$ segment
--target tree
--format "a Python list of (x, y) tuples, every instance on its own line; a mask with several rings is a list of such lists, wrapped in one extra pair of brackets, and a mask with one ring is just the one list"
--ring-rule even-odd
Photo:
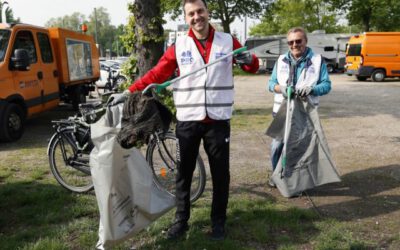
[[(241, 18), (245, 16), (250, 17), (257, 18), (260, 13), (267, 7), (271, 0), (240, 0), (242, 1), (234, 0), (208, 0), (207, 3), (211, 18), (218, 20), (220, 20), (225, 32), (230, 33), (230, 24), (235, 21), (237, 17)], [(163, 13), (167, 13), (171, 14), (172, 19), (176, 19), (180, 15), (182, 14), (182, 10), (181, 1), (171, 0), (161, 0)]]
[(137, 68), (140, 76), (144, 75), (148, 71), (157, 63), (163, 52), (164, 45), (163, 28), (162, 26), (163, 22), (161, 11), (160, 0), (137, 0), (129, 5), (129, 10), (133, 13), (135, 20), (135, 50), (137, 54)]
[(350, 25), (361, 27), (361, 31), (400, 31), (400, 2), (397, 0), (329, 0), (339, 13), (340, 12), (345, 15)]
[(115, 26), (111, 25), (110, 17), (107, 11), (104, 7), (100, 7), (93, 10), (92, 14), (89, 15), (88, 22), (88, 33), (94, 35), (97, 40), (96, 42), (100, 45), (100, 52), (101, 56), (106, 56), (106, 51), (109, 51), (109, 56), (114, 56), (116, 55), (115, 51), (113, 54), (113, 40), (118, 39), (117, 34)]
[(71, 15), (66, 15), (62, 17), (51, 18), (45, 23), (45, 27), (59, 27), (77, 31), (81, 31), (81, 24), (87, 24), (88, 28), (87, 34), (94, 36), (98, 45), (99, 43), (100, 55), (102, 56), (106, 56), (106, 51), (109, 51), (109, 56), (117, 56), (117, 45), (122, 44), (122, 40), (120, 40), (120, 36), (123, 29), (122, 27), (117, 28), (111, 24), (110, 17), (107, 11), (104, 7), (100, 7), (94, 9), (91, 15), (89, 15), (88, 20), (83, 13), (75, 12)]
[(84, 14), (77, 12), (75, 12), (71, 15), (66, 15), (62, 17), (58, 17), (49, 19), (45, 24), (45, 27), (59, 27), (72, 30), (79, 31), (81, 30), (81, 24), (86, 21), (85, 20), (85, 15), (82, 15)]
[(338, 16), (331, 4), (327, 3), (322, 0), (300, 0), (296, 1), (292, 0), (278, 0), (268, 6), (268, 7), (265, 11), (261, 23), (255, 26), (250, 29), (250, 35), (255, 36), (259, 36), (277, 34), (285, 34), (291, 27), (301, 26), (310, 32), (316, 30), (324, 30), (328, 33), (342, 32), (345, 28), (343, 26), (337, 25)]
[(3, 22), (3, 8), (6, 7), (5, 11), (6, 17), (6, 21), (9, 23), (16, 23), (20, 22), (20, 19), (15, 19), (14, 16), (12, 9), (9, 7), (7, 2), (0, 2), (0, 22)]
[(125, 26), (121, 24), (121, 25), (118, 26), (115, 31), (115, 37), (112, 44), (112, 50), (115, 51), (117, 56), (123, 56), (127, 54), (128, 53), (126, 47), (125, 49), (124, 43), (122, 39), (123, 34), (124, 36), (125, 30)]

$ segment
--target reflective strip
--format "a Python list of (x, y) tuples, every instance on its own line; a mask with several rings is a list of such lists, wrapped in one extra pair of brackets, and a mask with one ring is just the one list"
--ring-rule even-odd
[[(202, 86), (198, 87), (186, 88), (173, 88), (173, 91), (182, 92), (187, 92), (195, 90), (204, 90), (204, 87)], [(218, 87), (206, 87), (206, 90), (231, 90), (235, 88), (232, 86), (220, 86)]]
[(232, 103), (221, 103), (211, 104), (200, 103), (196, 104), (182, 104), (174, 105), (178, 108), (182, 108), (199, 107), (205, 107), (203, 106), (212, 107), (230, 107), (234, 104)]
[(232, 103), (223, 103), (211, 104), (207, 104), (207, 107), (231, 107), (233, 105), (233, 101)]
[(206, 90), (231, 90), (235, 88), (232, 86), (221, 86), (219, 87), (206, 87)]

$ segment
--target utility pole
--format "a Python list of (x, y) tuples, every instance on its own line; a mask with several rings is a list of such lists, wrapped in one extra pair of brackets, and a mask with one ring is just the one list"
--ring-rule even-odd
[(117, 59), (119, 56), (119, 42), (117, 37), (116, 41), (117, 53)]
[(98, 48), (99, 49), (100, 49), (100, 56), (102, 56), (102, 49), (100, 48), (98, 47), (100, 47), (98, 43), (98, 35), (97, 37), (98, 32), (97, 17), (96, 8), (94, 8), (94, 12), (95, 24), (95, 42)]
[(247, 16), (245, 16), (244, 21), (244, 43), (247, 39)]
[(95, 24), (95, 42), (98, 43), (98, 39), (97, 35), (98, 31), (97, 18), (96, 8), (94, 8), (94, 12)]

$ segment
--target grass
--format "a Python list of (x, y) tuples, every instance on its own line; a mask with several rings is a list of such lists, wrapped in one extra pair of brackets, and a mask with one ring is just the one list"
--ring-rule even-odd
[[(132, 245), (139, 249), (233, 249), (237, 250), (268, 249), (377, 249), (379, 244), (354, 232), (361, 229), (350, 222), (340, 221), (327, 217), (320, 217), (312, 210), (297, 208), (279, 200), (271, 198), (255, 198), (244, 190), (231, 195), (228, 209), (227, 232), (226, 240), (219, 242), (208, 241), (207, 233), (210, 229), (209, 220), (211, 198), (208, 190), (192, 207), (191, 225), (190, 229), (184, 238), (176, 241), (165, 240), (162, 231), (166, 229), (173, 218), (173, 211), (169, 212), (133, 238), (118, 245), (113, 249), (129, 249)], [(98, 239), (98, 209), (94, 193), (86, 194), (73, 194), (63, 189), (55, 180), (49, 170), (46, 152), (46, 143), (39, 143), (32, 147), (18, 147), (11, 145), (13, 149), (6, 152), (1, 152), (0, 171), (0, 249), (34, 249), (39, 250), (56, 249), (93, 249)], [(270, 115), (261, 109), (245, 109), (237, 108), (232, 123), (232, 129), (238, 131), (264, 128), (270, 121)], [(388, 241), (400, 241), (399, 236), (392, 236)], [(2, 149), (7, 149), (7, 145), (0, 145)]]
[(233, 69), (233, 72), (234, 76), (250, 76), (254, 75), (253, 73), (249, 73), (242, 70), (239, 66), (235, 66)]

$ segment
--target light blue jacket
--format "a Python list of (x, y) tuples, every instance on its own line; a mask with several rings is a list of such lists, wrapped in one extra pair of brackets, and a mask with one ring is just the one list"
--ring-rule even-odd
[[(318, 81), (314, 87), (313, 86), (313, 90), (312, 94), (315, 96), (321, 96), (329, 93), (331, 89), (331, 81), (330, 81), (326, 65), (325, 63), (322, 63), (320, 71), (320, 76)], [(305, 66), (307, 61), (311, 59), (311, 58), (314, 54), (311, 49), (307, 47), (306, 53), (304, 57), (298, 60), (300, 60), (296, 69), (296, 73), (294, 81), (295, 84)], [(276, 62), (269, 80), (268, 87), (268, 88), (270, 92), (274, 92), (274, 87), (277, 83), (278, 85), (277, 74), (277, 65)], [(291, 56), (290, 51), (284, 56), (288, 60), (293, 60)]]

